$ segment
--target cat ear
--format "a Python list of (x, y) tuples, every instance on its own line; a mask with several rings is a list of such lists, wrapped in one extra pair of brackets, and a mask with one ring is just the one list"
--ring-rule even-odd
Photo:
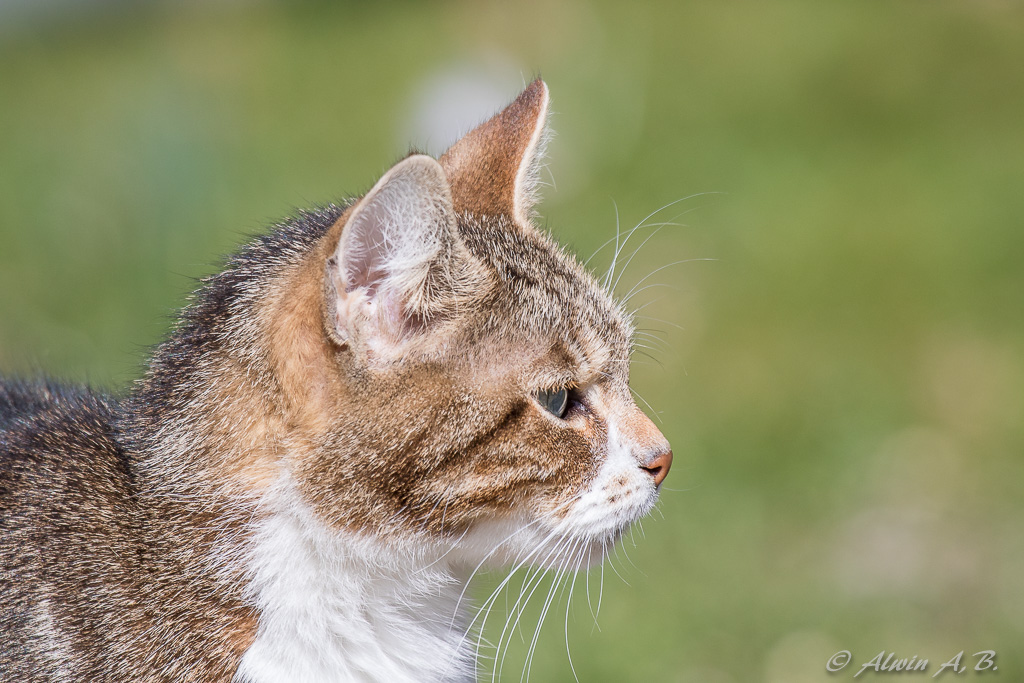
[(545, 140), (545, 127), (549, 98), (547, 85), (537, 78), (505, 109), (464, 136), (441, 156), (440, 162), (449, 177), (456, 209), (482, 215), (505, 214), (522, 223), (528, 222), (537, 197), (539, 174)]
[(378, 351), (401, 345), (438, 320), (449, 318), (473, 287), (473, 271), (456, 232), (450, 187), (444, 171), (437, 161), (425, 155), (412, 155), (392, 167), (354, 208), (344, 227), (334, 254), (328, 262), (328, 293), (332, 327), (338, 341), (346, 343), (362, 340)]

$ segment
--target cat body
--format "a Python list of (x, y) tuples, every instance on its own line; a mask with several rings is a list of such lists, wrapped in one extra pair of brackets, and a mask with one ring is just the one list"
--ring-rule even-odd
[(302, 214), (246, 246), (199, 289), (167, 341), (156, 350), (145, 376), (122, 401), (45, 383), (0, 385), (0, 681), (472, 681), (477, 676), (467, 583), (480, 567), (539, 565), (566, 572), (597, 562), (628, 525), (651, 510), (671, 462), (669, 444), (633, 402), (628, 389), (630, 319), (582, 266), (530, 223), (548, 100), (547, 87), (536, 80), (507, 108), (457, 142), (438, 160), (415, 154), (397, 163), (358, 201)]

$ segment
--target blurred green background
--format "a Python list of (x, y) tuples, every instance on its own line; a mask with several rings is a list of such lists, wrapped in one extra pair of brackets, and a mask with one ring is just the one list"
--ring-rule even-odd
[[(606, 569), (598, 629), (579, 582), (567, 620), (564, 595), (547, 619), (532, 669), (533, 681), (572, 681), (564, 626), (579, 680), (727, 683), (847, 680), (880, 650), (932, 660), (928, 676), (959, 651), (997, 650), (996, 680), (1024, 681), (1024, 338), (1024, 5), (1011, 2), (598, 2), (278, 3), (266, 1), (133, 3), (0, 1), (0, 371), (21, 374), (43, 372), (123, 392), (193, 285), (246, 237), (297, 208), (361, 193), (411, 145), (440, 153), (458, 130), (507, 102), (538, 71), (550, 83), (555, 131), (542, 216), (556, 236), (587, 257), (611, 236), (671, 202), (653, 221), (677, 219), (641, 249), (622, 279), (621, 294), (666, 263), (701, 258), (656, 272), (637, 300), (662, 341), (634, 364), (634, 387), (656, 411), (677, 457), (659, 508)], [(536, 620), (535, 608), (512, 644), (501, 680), (519, 681)], [(845, 648), (855, 664), (829, 677), (825, 660)], [(486, 635), (497, 641), (505, 615), (495, 614)], [(607, 248), (590, 262), (600, 271), (611, 261)], [(599, 570), (589, 575), (591, 601), (597, 603)]]

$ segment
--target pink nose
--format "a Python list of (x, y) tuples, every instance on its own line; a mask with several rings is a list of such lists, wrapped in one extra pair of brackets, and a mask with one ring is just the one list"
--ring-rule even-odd
[(660, 485), (666, 477), (670, 469), (673, 457), (671, 449), (656, 456), (641, 467), (653, 476), (656, 487)]

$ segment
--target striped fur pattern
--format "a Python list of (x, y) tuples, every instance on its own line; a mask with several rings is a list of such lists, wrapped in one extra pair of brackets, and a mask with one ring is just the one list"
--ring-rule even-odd
[[(413, 154), (392, 167), (363, 198), (302, 214), (250, 243), (201, 285), (166, 342), (156, 349), (145, 375), (122, 400), (47, 383), (0, 382), (0, 681), (390, 681), (472, 681), (477, 676), (466, 582), (482, 567), (537, 565), (564, 571), (597, 562), (627, 527), (651, 509), (671, 458), (667, 442), (633, 402), (628, 386), (631, 321), (580, 263), (530, 222), (548, 103), (547, 87), (536, 80), (507, 108), (460, 140), (439, 160)], [(538, 401), (539, 391), (568, 391), (565, 414), (552, 414)]]

